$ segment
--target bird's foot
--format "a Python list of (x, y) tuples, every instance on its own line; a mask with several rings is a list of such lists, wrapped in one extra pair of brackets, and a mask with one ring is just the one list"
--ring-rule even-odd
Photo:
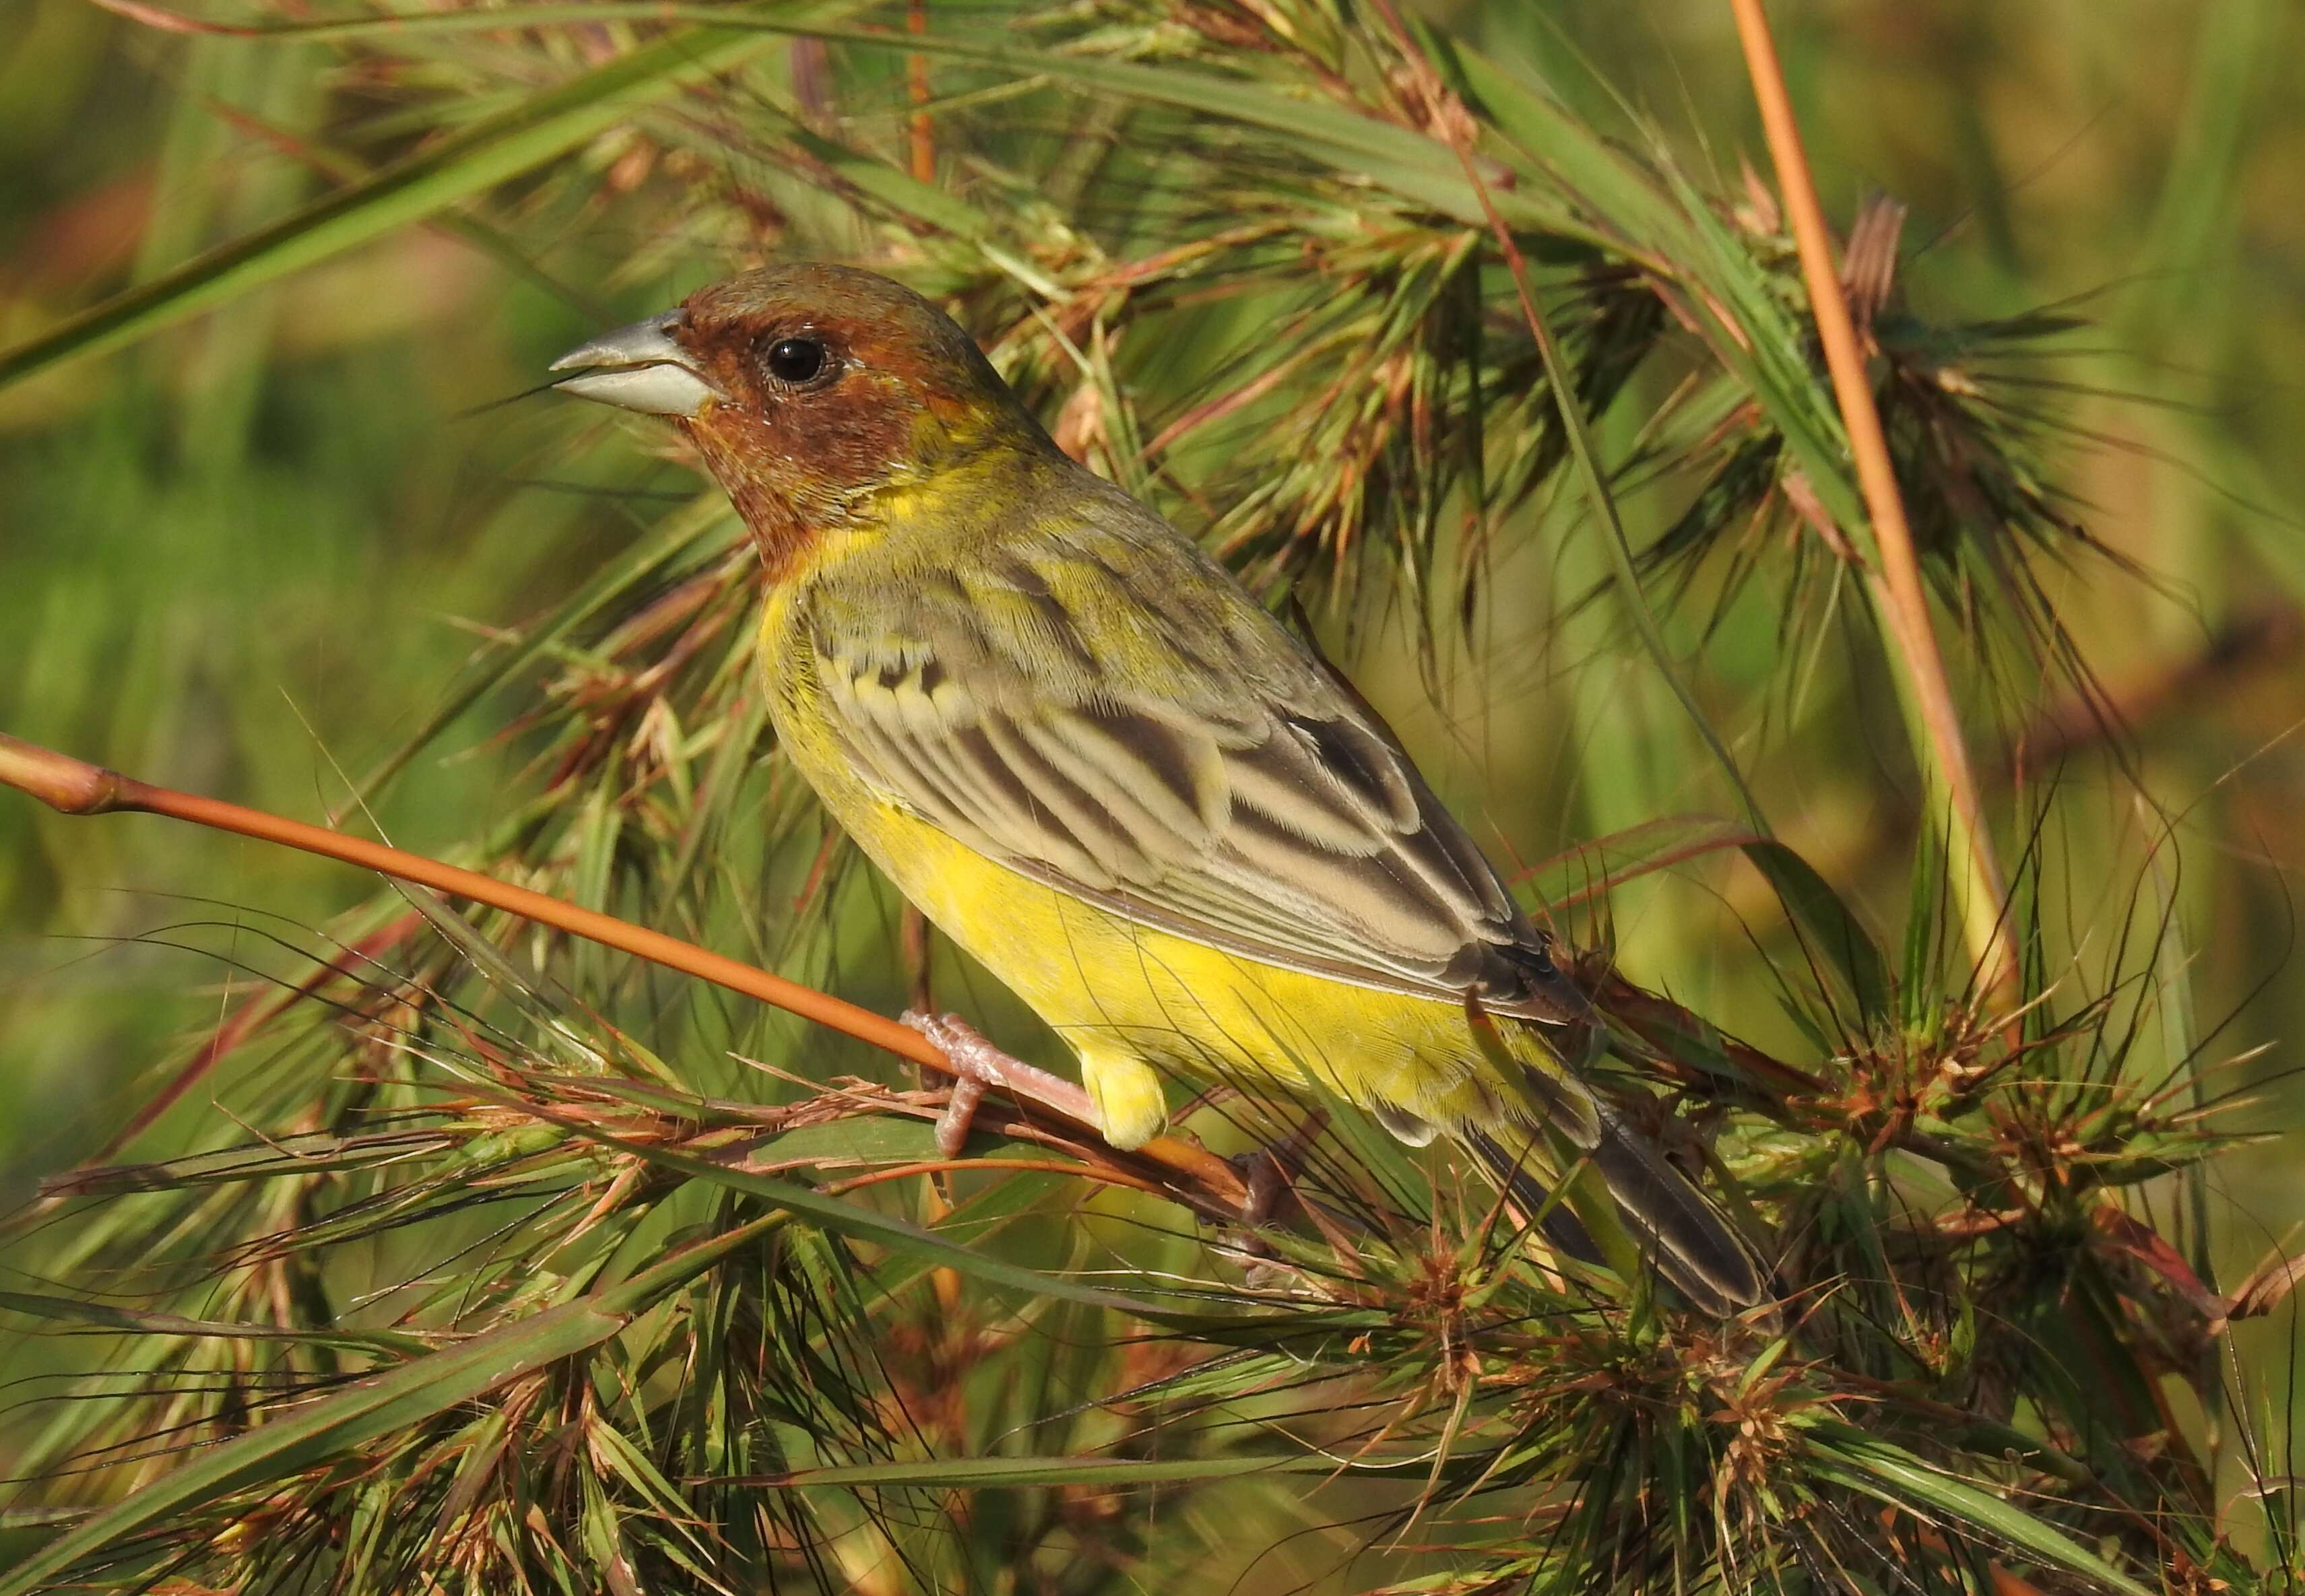
[(1261, 1148), (1234, 1161), (1241, 1170), (1246, 1192), (1240, 1216), (1243, 1228), (1252, 1231), (1261, 1228), (1271, 1219), (1280, 1194), (1288, 1184), (1288, 1176), (1277, 1156), (1269, 1149)]
[(1241, 1211), (1242, 1227), (1253, 1231), (1267, 1224), (1273, 1217), (1283, 1193), (1293, 1190), (1296, 1175), (1301, 1170), (1301, 1159), (1325, 1125), (1326, 1115), (1315, 1111), (1285, 1136), (1232, 1160), (1240, 1171), (1246, 1191)]
[(947, 1056), (957, 1072), (947, 1106), (936, 1124), (935, 1139), (942, 1157), (956, 1158), (965, 1142), (978, 1108), (987, 1091), (997, 1086), (1094, 1125), (1093, 1112), (1080, 1087), (1022, 1061), (997, 1047), (957, 1014), (933, 1014), (914, 1009), (901, 1015), (902, 1023), (922, 1034)]

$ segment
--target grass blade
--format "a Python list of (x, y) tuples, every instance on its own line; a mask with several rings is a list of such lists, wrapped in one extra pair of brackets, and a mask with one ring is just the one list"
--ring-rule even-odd
[[(115, 349), (440, 211), (565, 153), (683, 85), (731, 69), (768, 47), (778, 35), (726, 28), (675, 34), (537, 94), (518, 106), (482, 119), (251, 233), (226, 243), (152, 281), (115, 295), (0, 355), (0, 387), (66, 362)], [(846, 4), (802, 13), (823, 16), (846, 10)]]
[(532, 1371), (599, 1345), (620, 1331), (635, 1312), (787, 1219), (773, 1213), (719, 1235), (591, 1297), (555, 1307), (353, 1383), (284, 1418), (261, 1425), (182, 1464), (68, 1532), (0, 1578), (0, 1596), (20, 1596), (49, 1583), (84, 1560), (174, 1515), (416, 1424)]

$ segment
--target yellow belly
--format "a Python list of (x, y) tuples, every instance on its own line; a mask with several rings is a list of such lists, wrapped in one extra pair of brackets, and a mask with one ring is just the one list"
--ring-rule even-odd
[(1510, 1115), (1512, 1099), (1479, 1048), (1461, 1006), (1360, 987), (1263, 964), (1140, 925), (987, 860), (930, 825), (854, 791), (826, 797), (837, 819), (897, 886), (942, 931), (1027, 1003), (1076, 1051), (1109, 1141), (1132, 1147), (1157, 1133), (1166, 1121), (1164, 1075), (1272, 1082), (1300, 1089), (1311, 1083), (1365, 1108), (1397, 1110), (1440, 1125), (1493, 1125)]
[(833, 818), (938, 929), (1030, 1006), (1076, 1052), (1107, 1138), (1120, 1148), (1138, 1146), (1166, 1125), (1166, 1077), (1318, 1087), (1370, 1110), (1408, 1116), (1446, 1129), (1535, 1119), (1526, 1072), (1560, 1070), (1529, 1027), (1510, 1020), (1488, 1035), (1506, 1058), (1492, 1064), (1462, 1005), (1369, 988), (1263, 964), (1137, 923), (992, 862), (864, 785), (847, 764), (825, 714), (787, 583), (770, 593), (762, 634), (773, 719), (784, 747)]

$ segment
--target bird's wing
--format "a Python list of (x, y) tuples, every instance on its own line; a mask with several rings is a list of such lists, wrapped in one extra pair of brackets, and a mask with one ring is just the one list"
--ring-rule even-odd
[(1144, 521), (921, 572), (869, 592), (820, 594), (808, 620), (815, 676), (855, 771), (884, 795), (992, 860), (1141, 923), (1274, 964), (1555, 1023), (1583, 1018), (1585, 1006), (1492, 868), (1371, 710), (1202, 553), (1144, 515)]

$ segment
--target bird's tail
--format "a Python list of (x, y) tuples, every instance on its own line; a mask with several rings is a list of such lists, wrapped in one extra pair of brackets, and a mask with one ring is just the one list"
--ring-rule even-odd
[[(1598, 1102), (1600, 1138), (1583, 1156), (1604, 1186), (1625, 1228), (1666, 1280), (1701, 1311), (1725, 1317), (1759, 1302), (1765, 1289), (1762, 1269), (1731, 1224), (1699, 1190), (1605, 1104)], [(1547, 1213), (1544, 1233), (1558, 1247), (1586, 1261), (1603, 1261), (1603, 1251), (1590, 1235), (1594, 1224), (1570, 1217), (1578, 1206), (1573, 1186), (1559, 1203), (1526, 1160), (1529, 1146), (1508, 1144), (1491, 1133), (1476, 1132), (1467, 1140), (1517, 1203), (1532, 1212)]]

